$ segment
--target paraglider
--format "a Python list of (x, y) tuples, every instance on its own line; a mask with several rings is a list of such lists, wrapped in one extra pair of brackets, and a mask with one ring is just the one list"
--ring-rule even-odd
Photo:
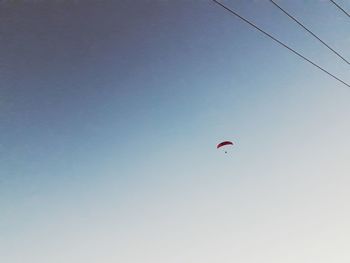
[[(224, 141), (222, 142), (217, 145), (217, 149), (224, 147), (225, 147), (225, 148), (226, 150), (226, 147), (230, 145), (233, 145), (233, 142), (229, 141)], [(224, 153), (227, 153), (227, 150), (224, 151), (226, 152)]]

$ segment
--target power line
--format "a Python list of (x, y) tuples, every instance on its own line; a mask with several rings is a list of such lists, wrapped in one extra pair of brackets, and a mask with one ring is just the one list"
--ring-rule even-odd
[(273, 36), (262, 29), (261, 29), (253, 23), (243, 17), (234, 11), (216, 0), (211, 0), (215, 3), (222, 7), (226, 10), (242, 20), (246, 23), (253, 27), (276, 42), (284, 47), (290, 51), (306, 61), (319, 69), (336, 80), (340, 82), (346, 86), (350, 88), (350, 84), (347, 83), (334, 75), (325, 69), (313, 62), (312, 61), (282, 42)]
[(272, 0), (269, 1), (272, 3), (284, 13), (293, 20), (304, 29), (319, 41), (335, 54), (344, 61), (348, 64), (350, 65), (350, 62), (341, 55), (335, 50), (326, 43), (310, 30), (307, 28), (299, 21), (285, 10), (280, 6)]
[(338, 4), (334, 1), (332, 0), (329, 1), (331, 2), (337, 7), (344, 13), (349, 17), (350, 17), (350, 14)]

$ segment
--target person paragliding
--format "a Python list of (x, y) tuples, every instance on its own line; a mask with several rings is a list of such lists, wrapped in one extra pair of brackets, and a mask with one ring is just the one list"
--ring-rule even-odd
[(227, 147), (233, 146), (233, 142), (229, 141), (224, 141), (222, 142), (217, 145), (217, 149), (221, 148), (225, 149), (225, 153), (227, 153)]

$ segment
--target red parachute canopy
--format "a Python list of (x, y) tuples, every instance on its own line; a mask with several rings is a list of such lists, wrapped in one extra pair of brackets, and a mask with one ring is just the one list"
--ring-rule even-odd
[(217, 149), (226, 145), (232, 145), (234, 144), (230, 141), (226, 141), (222, 142), (217, 145)]

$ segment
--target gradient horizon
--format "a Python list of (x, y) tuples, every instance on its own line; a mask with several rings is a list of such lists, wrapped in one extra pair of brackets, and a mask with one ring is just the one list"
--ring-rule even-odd
[[(90, 263), (94, 262), (153, 263), (233, 262), (248, 263), (330, 263), (348, 263), (350, 259), (349, 163), (350, 149), (350, 90), (257, 32), (210, 1), (151, 1), (28, 1), (18, 2), (4, 1), (0, 3), (1, 40), (0, 45), (0, 203), (0, 261), (8, 263)], [(350, 82), (347, 66), (285, 16), (268, 1), (243, 1), (223, 1), (229, 6), (338, 76)], [(278, 1), (345, 57), (350, 59), (350, 20), (327, 1), (298, 1)], [(215, 145), (223, 140), (235, 141), (235, 146), (227, 155), (217, 150)], [(339, 4), (350, 10), (349, 2), (338, 0)]]

